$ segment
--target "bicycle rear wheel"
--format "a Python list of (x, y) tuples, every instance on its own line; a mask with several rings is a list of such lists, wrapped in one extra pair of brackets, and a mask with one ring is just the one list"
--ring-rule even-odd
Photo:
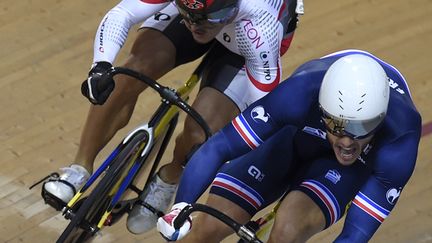
[(137, 153), (141, 153), (147, 144), (148, 134), (147, 132), (138, 132), (122, 150), (113, 161), (106, 171), (103, 177), (84, 201), (83, 201), (72, 218), (69, 224), (57, 240), (57, 243), (64, 242), (82, 242), (87, 241), (93, 237), (98, 230), (96, 226), (111, 203), (112, 197), (110, 193), (114, 187), (118, 185), (119, 180), (124, 173), (126, 169), (130, 168), (130, 164), (134, 162)]

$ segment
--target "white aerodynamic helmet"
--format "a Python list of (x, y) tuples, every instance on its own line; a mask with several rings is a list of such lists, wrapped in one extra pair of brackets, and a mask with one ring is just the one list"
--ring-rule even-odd
[(323, 113), (323, 120), (329, 132), (338, 136), (348, 136), (357, 139), (364, 138), (372, 134), (384, 119), (387, 111), (389, 100), (389, 84), (387, 75), (381, 65), (375, 60), (367, 55), (357, 54), (352, 54), (340, 58), (330, 66), (325, 75), (322, 82), (319, 94), (319, 103)]

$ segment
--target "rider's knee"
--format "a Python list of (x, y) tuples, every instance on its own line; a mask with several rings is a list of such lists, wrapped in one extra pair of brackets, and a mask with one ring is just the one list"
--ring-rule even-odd
[(325, 218), (323, 213), (316, 203), (304, 193), (299, 191), (293, 191), (288, 194), (282, 202), (282, 204), (278, 210), (275, 222), (271, 235), (271, 242), (304, 242), (317, 233), (324, 229), (325, 225)]
[(179, 135), (177, 139), (178, 141), (176, 142), (181, 143), (185, 143), (194, 145), (203, 143), (205, 139), (205, 134), (201, 127), (194, 121), (188, 118), (187, 117), (184, 124), (184, 128), (182, 134)]

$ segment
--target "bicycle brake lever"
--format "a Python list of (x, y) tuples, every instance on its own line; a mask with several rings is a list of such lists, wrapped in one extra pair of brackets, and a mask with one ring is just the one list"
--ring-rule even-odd
[(174, 220), (173, 225), (176, 230), (180, 229), (181, 225), (182, 226), (193, 211), (193, 209), (192, 205), (187, 205), (182, 209), (178, 215)]

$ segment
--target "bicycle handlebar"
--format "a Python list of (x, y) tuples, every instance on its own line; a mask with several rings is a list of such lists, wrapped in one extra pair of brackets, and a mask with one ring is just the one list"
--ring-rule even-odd
[(175, 105), (188, 114), (201, 126), (204, 132), (207, 140), (211, 135), (211, 131), (207, 124), (200, 114), (193, 109), (189, 104), (180, 97), (176, 91), (171, 88), (164, 86), (160, 84), (156, 81), (139, 72), (127, 68), (121, 67), (115, 67), (107, 74), (112, 77), (118, 74), (122, 74), (130, 76), (135, 78), (145, 83), (150, 87), (159, 93), (160, 96), (167, 102), (171, 104)]
[(247, 242), (254, 243), (263, 243), (258, 238), (255, 233), (244, 225), (238, 223), (234, 220), (225, 214), (213, 208), (203, 204), (195, 203), (186, 206), (179, 214), (176, 218), (173, 223), (175, 229), (178, 230), (184, 223), (188, 218), (192, 212), (199, 211), (206, 213), (218, 219), (227, 225), (234, 230), (239, 237)]

